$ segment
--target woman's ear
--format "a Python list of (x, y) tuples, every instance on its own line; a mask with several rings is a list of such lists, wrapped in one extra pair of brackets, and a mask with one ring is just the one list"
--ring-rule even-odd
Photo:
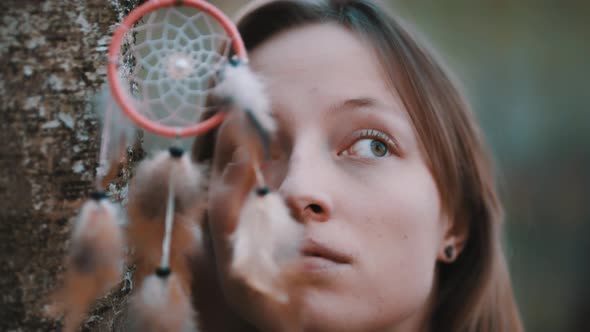
[(444, 215), (443, 220), (442, 238), (437, 257), (438, 261), (445, 263), (450, 263), (454, 262), (464, 249), (469, 233), (469, 223), (465, 220), (459, 220), (456, 218), (450, 218)]

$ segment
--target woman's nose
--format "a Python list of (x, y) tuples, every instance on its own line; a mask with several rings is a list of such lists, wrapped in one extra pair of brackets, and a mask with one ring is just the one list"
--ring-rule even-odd
[(289, 206), (296, 219), (301, 222), (305, 223), (313, 221), (317, 221), (322, 222), (330, 219), (331, 211), (331, 206), (327, 199), (322, 198), (317, 195), (290, 194), (286, 198), (287, 205)]
[(328, 189), (330, 186), (328, 181), (332, 180), (330, 174), (330, 170), (329, 159), (324, 158), (327, 153), (319, 148), (318, 142), (322, 140), (312, 133), (308, 132), (304, 135), (301, 135), (289, 154), (282, 172), (282, 179), (278, 179), (278, 190), (285, 199), (287, 204), (290, 208), (294, 217), (300, 222), (320, 221), (322, 222), (330, 219), (333, 211), (331, 196)]
[(279, 187), (279, 191), (284, 197), (294, 216), (299, 222), (320, 221), (326, 221), (330, 219), (332, 212), (332, 203), (331, 198), (327, 190), (328, 186), (325, 178), (322, 174), (323, 166), (316, 163), (309, 162), (310, 159), (292, 158), (284, 178)]

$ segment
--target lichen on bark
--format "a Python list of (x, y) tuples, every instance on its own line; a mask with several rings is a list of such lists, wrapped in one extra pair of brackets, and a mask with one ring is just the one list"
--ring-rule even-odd
[[(48, 302), (48, 295), (60, 284), (63, 271), (63, 259), (69, 245), (69, 237), (78, 209), (92, 190), (96, 170), (99, 145), (99, 126), (92, 108), (94, 97), (106, 79), (106, 54), (113, 28), (131, 9), (138, 5), (139, 0), (33, 1), (21, 0), (0, 2), (0, 55), (2, 62), (0, 69), (0, 202), (0, 319), (0, 331), (15, 331), (56, 330), (61, 324), (44, 316), (43, 308)], [(91, 331), (116, 331), (127, 293), (123, 283), (106, 297), (98, 301), (82, 330)], [(124, 168), (111, 188), (120, 200), (130, 174), (130, 168)], [(130, 149), (130, 160), (134, 162), (141, 158), (141, 148)]]

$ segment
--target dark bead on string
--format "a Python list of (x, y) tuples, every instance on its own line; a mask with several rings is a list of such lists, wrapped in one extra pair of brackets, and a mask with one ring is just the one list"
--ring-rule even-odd
[(446, 258), (449, 259), (449, 260), (454, 258), (454, 247), (450, 245), (446, 247), (444, 251)]
[(243, 111), (245, 111), (247, 118), (254, 128), (258, 134), (261, 140), (265, 159), (270, 159), (270, 138), (271, 140), (270, 134), (266, 131), (262, 125), (255, 116), (252, 110), (246, 109)]
[(236, 56), (234, 55), (229, 58), (229, 62), (233, 67), (237, 67), (240, 63), (240, 59)]
[(155, 271), (155, 273), (158, 277), (162, 278), (166, 278), (170, 275), (171, 271), (170, 268), (166, 267), (167, 268), (162, 267), (158, 267)]
[(184, 152), (184, 151), (182, 148), (173, 146), (169, 148), (169, 152), (172, 157), (176, 158), (180, 158), (183, 156)]
[(107, 198), (106, 192), (102, 191), (95, 191), (90, 194), (90, 198), (98, 202), (99, 201)]
[(256, 193), (257, 195), (262, 197), (268, 194), (270, 191), (268, 187), (264, 186), (256, 189)]

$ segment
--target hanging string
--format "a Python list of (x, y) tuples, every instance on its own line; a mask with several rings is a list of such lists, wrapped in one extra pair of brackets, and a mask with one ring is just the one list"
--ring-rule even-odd
[[(175, 199), (174, 195), (175, 191), (175, 164), (170, 171), (167, 201), (165, 219), (165, 232), (162, 244), (162, 256), (159, 271), (169, 271), (170, 265), (170, 250), (175, 207)], [(170, 157), (177, 161), (183, 156), (184, 152), (180, 138), (180, 136), (176, 136), (176, 146), (170, 147), (169, 151)]]
[(172, 230), (174, 218), (174, 211), (175, 207), (174, 200), (174, 174), (173, 170), (170, 174), (167, 203), (165, 221), (165, 232), (163, 241), (162, 246), (162, 256), (160, 266), (161, 269), (169, 269), (170, 250)]
[(260, 165), (257, 161), (254, 161), (253, 164), (254, 169), (255, 173), (256, 180), (257, 186), (258, 188), (262, 188), (266, 187), (266, 186), (263, 174), (262, 173)]
[(104, 177), (108, 171), (108, 162), (107, 153), (110, 136), (111, 135), (110, 130), (111, 118), (113, 110), (112, 102), (109, 102), (106, 110), (101, 137), (101, 145), (99, 153), (99, 170), (97, 174), (95, 186), (97, 191), (101, 191), (104, 189), (102, 185), (102, 181)]

